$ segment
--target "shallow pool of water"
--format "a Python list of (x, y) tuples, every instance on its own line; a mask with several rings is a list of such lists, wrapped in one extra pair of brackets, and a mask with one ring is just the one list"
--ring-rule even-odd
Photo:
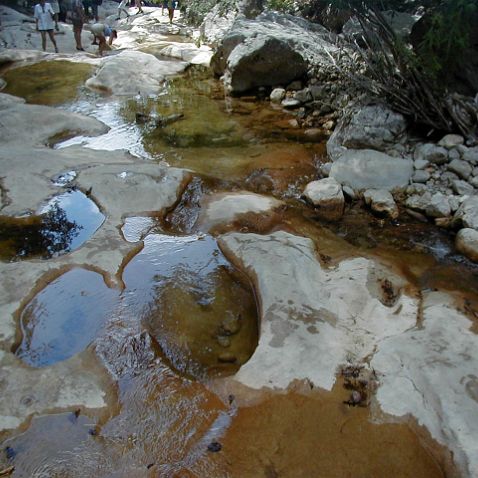
[(206, 235), (178, 237), (156, 234), (145, 237), (144, 248), (126, 267), (122, 278), (126, 286), (123, 298), (129, 310), (134, 310), (152, 336), (157, 340), (166, 356), (178, 371), (198, 377), (205, 374), (232, 373), (251, 356), (257, 344), (257, 310), (253, 293), (246, 279), (231, 267), (220, 251), (214, 238)]
[(3, 76), (7, 84), (2, 92), (25, 98), (28, 103), (38, 104), (51, 106), (64, 104), (73, 100), (79, 96), (79, 90), (84, 84), (87, 79), (91, 76), (93, 69), (91, 65), (81, 63), (66, 61), (43, 61), (35, 64), (11, 69), (5, 72)]
[(59, 277), (48, 285), (29, 302), (21, 313), (20, 320), (22, 339), (15, 353), (20, 358), (26, 363), (35, 367), (40, 367), (52, 364), (66, 359), (83, 350), (96, 336), (107, 320), (114, 311), (118, 300), (118, 291), (108, 288), (100, 274), (80, 268), (75, 268)]
[(36, 257), (49, 258), (73, 251), (78, 248), (93, 235), (103, 222), (105, 218), (95, 203), (79, 190), (72, 190), (56, 196), (40, 207), (35, 215), (18, 218), (6, 216), (0, 216), (0, 259), (11, 261)]

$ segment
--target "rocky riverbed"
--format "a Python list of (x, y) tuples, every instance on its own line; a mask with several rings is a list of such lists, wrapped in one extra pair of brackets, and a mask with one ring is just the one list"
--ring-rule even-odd
[[(478, 473), (477, 283), (475, 259), (475, 148), (457, 136), (447, 136), (432, 144), (412, 137), (404, 118), (376, 103), (345, 108), (346, 98), (332, 94), (333, 77), (323, 84), (317, 68), (308, 72), (307, 61), (334, 49), (326, 33), (314, 26), (306, 36), (291, 28), (310, 28), (305, 22), (269, 13), (252, 21), (243, 18), (215, 23), (222, 31), (204, 26), (214, 49), (200, 43), (198, 34), (177, 15), (172, 26), (158, 7), (116, 23), (120, 35), (113, 51), (99, 59), (92, 48), (76, 53), (69, 25), (62, 25), (58, 54), (39, 52), (30, 17), (0, 6), (2, 19), (0, 62), (4, 87), (0, 97), (0, 231), (2, 287), (0, 293), (0, 429), (2, 436), (1, 468), (16, 476), (144, 476), (251, 477), (367, 476), (472, 477)], [(286, 55), (292, 71), (309, 74), (309, 83), (298, 83), (290, 72), (268, 83), (266, 71), (254, 71), (259, 53), (275, 60), (274, 52)], [(115, 3), (104, 2), (100, 13), (114, 22)], [(226, 89), (238, 92), (254, 89), (255, 95), (234, 98)], [(212, 58), (213, 70), (224, 75), (226, 90), (208, 68)]]

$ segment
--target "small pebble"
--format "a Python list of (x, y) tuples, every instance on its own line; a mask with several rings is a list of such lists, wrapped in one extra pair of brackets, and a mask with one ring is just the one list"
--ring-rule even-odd
[(6, 456), (8, 460), (12, 460), (13, 459), (16, 457), (16, 451), (11, 447), (7, 446), (5, 449)]
[(362, 400), (362, 396), (360, 392), (355, 390), (351, 392), (350, 402), (354, 404), (359, 404)]
[(219, 442), (215, 441), (214, 441), (210, 443), (207, 448), (209, 452), (217, 452), (221, 451), (222, 447), (222, 446)]

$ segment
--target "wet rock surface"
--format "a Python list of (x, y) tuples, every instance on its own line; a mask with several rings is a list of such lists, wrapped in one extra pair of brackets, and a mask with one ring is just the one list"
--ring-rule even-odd
[[(476, 324), (474, 267), (457, 250), (472, 256), (476, 151), (458, 137), (445, 137), (437, 143), (414, 143), (406, 134), (403, 118), (374, 105), (356, 108), (348, 122), (340, 121), (334, 141), (339, 151), (354, 155), (346, 165), (329, 153), (327, 166), (322, 138), (330, 134), (350, 96), (336, 88), (328, 67), (307, 70), (307, 80), (285, 82), (271, 98), (279, 109), (270, 109), (268, 100), (257, 106), (255, 97), (231, 100), (204, 72), (197, 89), (194, 75), (185, 74), (183, 83), (165, 78), (183, 71), (187, 64), (208, 64), (210, 49), (179, 41), (187, 29), (176, 16), (171, 27), (159, 9), (145, 7), (146, 14), (115, 23), (121, 32), (114, 48), (129, 50), (100, 59), (81, 53), (63, 56), (97, 70), (98, 84), (91, 90), (75, 85), (69, 103), (57, 108), (24, 104), (22, 99), (0, 93), (2, 115), (0, 159), (1, 214), (17, 219), (33, 212), (56, 194), (76, 189), (96, 203), (107, 220), (77, 250), (47, 260), (1, 261), (0, 320), (1, 429), (8, 432), (0, 469), (15, 465), (15, 475), (110, 476), (263, 476), (308, 477), (317, 474), (341, 477), (351, 474), (435, 477), (476, 474), (476, 378), (473, 374)], [(246, 33), (223, 42), (223, 68), (241, 41), (246, 65), (255, 54), (267, 54), (267, 41), (310, 29), (305, 23), (273, 14), (252, 22), (240, 19)], [(343, 179), (336, 192), (345, 194), (342, 220), (325, 224), (314, 209), (299, 199), (307, 184), (331, 173)], [(320, 62), (330, 44), (320, 30), (309, 32), (313, 43), (295, 41), (293, 50)], [(454, 235), (424, 223), (402, 224), (402, 201), (408, 196), (408, 209), (426, 222), (425, 214), (444, 227), (463, 227), (453, 248)], [(0, 54), (2, 65), (61, 58), (38, 52), (9, 50)], [(117, 4), (105, 1), (104, 11), (115, 16)], [(374, 215), (360, 211), (359, 202), (369, 205)], [(130, 82), (115, 71), (136, 73)], [(71, 287), (70, 278), (78, 273), (82, 279)], [(235, 77), (247, 80), (247, 67)], [(430, 293), (432, 288), (457, 292)], [(112, 95), (102, 99), (97, 88)], [(181, 118), (166, 124), (160, 118)], [(147, 121), (135, 121), (139, 112)]]

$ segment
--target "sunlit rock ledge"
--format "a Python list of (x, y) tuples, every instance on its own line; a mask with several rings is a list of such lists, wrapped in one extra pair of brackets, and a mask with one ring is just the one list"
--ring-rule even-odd
[(478, 454), (474, 438), (478, 433), (478, 380), (476, 376), (478, 336), (470, 330), (471, 322), (454, 305), (451, 297), (443, 293), (427, 294), (422, 302), (412, 285), (377, 262), (364, 258), (345, 259), (335, 267), (324, 268), (318, 260), (311, 240), (281, 231), (268, 235), (230, 233), (221, 237), (219, 243), (228, 258), (249, 275), (255, 286), (260, 305), (260, 341), (254, 354), (233, 378), (239, 382), (254, 389), (268, 388), (285, 389), (297, 378), (330, 391), (341, 368), (347, 364), (370, 364), (377, 373), (379, 384), (377, 398), (382, 409), (391, 415), (402, 416), (412, 415), (429, 430), (433, 438), (453, 451), (458, 465), (470, 476), (475, 476), (478, 470)]

